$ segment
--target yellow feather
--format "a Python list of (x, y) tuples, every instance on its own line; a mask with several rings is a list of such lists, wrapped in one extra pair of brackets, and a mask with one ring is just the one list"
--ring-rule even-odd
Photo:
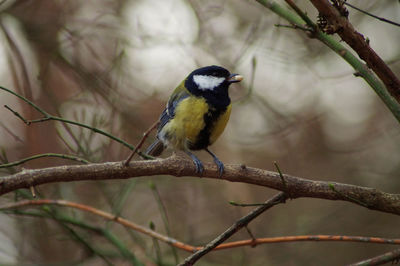
[(163, 131), (168, 132), (169, 137), (173, 137), (169, 141), (175, 148), (180, 149), (187, 149), (187, 140), (193, 143), (196, 143), (196, 138), (205, 125), (204, 119), (204, 115), (208, 110), (208, 105), (204, 98), (196, 97), (192, 96), (184, 99), (180, 102), (175, 110), (175, 115), (173, 119), (163, 128)]

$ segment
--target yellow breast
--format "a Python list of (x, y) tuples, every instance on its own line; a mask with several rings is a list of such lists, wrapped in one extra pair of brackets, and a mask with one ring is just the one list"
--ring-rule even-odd
[[(177, 149), (184, 150), (188, 148), (188, 142), (197, 147), (199, 141), (203, 137), (200, 133), (208, 135), (208, 140), (209, 144), (214, 143), (217, 138), (221, 135), (225, 128), (230, 116), (231, 110), (231, 105), (228, 106), (225, 112), (221, 114), (215, 121), (210, 122), (213, 123), (207, 126), (204, 117), (207, 112), (209, 112), (209, 106), (204, 98), (191, 96), (184, 99), (176, 106), (174, 117), (166, 124), (162, 130), (162, 135), (167, 137), (164, 139), (169, 142), (167, 143)], [(207, 127), (206, 131), (210, 133), (205, 133), (204, 130)]]
[(182, 100), (178, 105), (175, 110), (175, 115), (173, 119), (164, 126), (163, 131), (168, 132), (169, 138), (169, 143), (176, 148), (181, 149), (185, 149), (188, 141), (194, 143), (200, 131), (204, 128), (205, 124), (204, 119), (204, 115), (208, 110), (208, 105), (204, 99), (199, 97), (189, 97)]

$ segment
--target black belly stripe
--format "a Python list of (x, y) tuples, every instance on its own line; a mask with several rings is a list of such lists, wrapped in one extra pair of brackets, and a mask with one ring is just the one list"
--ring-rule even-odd
[(219, 118), (226, 110), (226, 108), (213, 108), (204, 114), (203, 118), (205, 123), (205, 127), (201, 130), (196, 139), (196, 143), (189, 143), (189, 149), (194, 150), (199, 150), (204, 149), (208, 147), (210, 143), (210, 136), (216, 122)]

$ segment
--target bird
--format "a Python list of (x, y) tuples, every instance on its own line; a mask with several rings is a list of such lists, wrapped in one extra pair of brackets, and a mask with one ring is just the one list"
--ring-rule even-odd
[(231, 84), (242, 81), (243, 76), (236, 74), (232, 74), (226, 69), (220, 66), (212, 65), (199, 68), (191, 72), (175, 89), (169, 99), (165, 108), (160, 116), (157, 131), (156, 140), (147, 148), (146, 154), (153, 156), (159, 156), (165, 148), (170, 147), (175, 151), (180, 150), (190, 156), (196, 168), (196, 173), (202, 174), (204, 170), (203, 164), (192, 151), (204, 150), (212, 156), (219, 173), (219, 177), (222, 177), (224, 170), (224, 165), (213, 152), (207, 148), (215, 142), (225, 129), (231, 113), (231, 100), (229, 96), (228, 89)]

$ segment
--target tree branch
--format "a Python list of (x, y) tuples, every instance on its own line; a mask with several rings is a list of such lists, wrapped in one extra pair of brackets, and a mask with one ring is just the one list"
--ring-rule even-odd
[(261, 214), (265, 211), (276, 205), (280, 203), (284, 203), (288, 197), (285, 193), (281, 192), (266, 201), (263, 205), (258, 207), (237, 221), (224, 232), (205, 246), (205, 247), (188, 257), (187, 257), (183, 263), (179, 264), (181, 266), (191, 266), (202, 257), (211, 251), (230, 237), (244, 227)]
[(344, 2), (345, 5), (349, 6), (354, 9), (358, 11), (371, 17), (381, 21), (395, 26), (400, 27), (400, 23), (397, 23), (393, 21), (386, 19), (387, 18), (377, 16), (366, 11), (351, 4), (347, 2)]
[(5, 91), (19, 98), (31, 106), (45, 117), (39, 119), (29, 120), (25, 119), (22, 115), (15, 111), (7, 105), (3, 106), (10, 111), (27, 125), (53, 120), (54, 121), (58, 121), (63, 123), (70, 124), (91, 130), (96, 133), (103, 135), (119, 143), (132, 150), (135, 150), (135, 153), (138, 153), (142, 158), (146, 159), (150, 159), (153, 157), (150, 157), (138, 150), (132, 145), (121, 139), (107, 132), (102, 130), (82, 123), (56, 116), (50, 114), (28, 99), (17, 93), (4, 87), (0, 86), (0, 90)]
[(391, 251), (375, 257), (365, 260), (355, 263), (349, 265), (351, 266), (365, 266), (382, 265), (391, 262), (393, 264), (400, 259), (400, 249), (396, 249), (396, 250)]
[(50, 153), (42, 153), (44, 154), (40, 154), (28, 157), (17, 161), (5, 163), (6, 164), (0, 164), (0, 169), (2, 168), (6, 168), (19, 165), (29, 161), (45, 157), (54, 157), (59, 158), (76, 161), (82, 163), (86, 164), (90, 163), (90, 162), (82, 158), (80, 158), (76, 156), (64, 154)]
[[(354, 203), (367, 208), (384, 212), (400, 215), (400, 194), (392, 194), (383, 192), (373, 188), (364, 187), (333, 182), (319, 181), (315, 181), (287, 175), (283, 175), (285, 183), (283, 183), (278, 173), (256, 168), (247, 167), (243, 165), (226, 165), (224, 175), (220, 178), (215, 165), (207, 162), (203, 176), (205, 178), (210, 178), (221, 179), (233, 182), (239, 182), (268, 187), (288, 193), (291, 198), (308, 197), (332, 200), (340, 200)], [(82, 165), (63, 166), (31, 170), (27, 170), (8, 176), (0, 177), (0, 195), (22, 188), (26, 188), (43, 184), (55, 182), (66, 182), (86, 180), (124, 179), (136, 177), (159, 175), (169, 175), (178, 177), (185, 176), (194, 176), (201, 177), (196, 172), (192, 161), (175, 156), (168, 157), (170, 158), (148, 161), (132, 161), (128, 167), (124, 167), (123, 162), (112, 162)]]
[[(205, 248), (201, 246), (193, 246), (182, 242), (176, 239), (161, 234), (132, 222), (121, 217), (84, 204), (64, 200), (42, 199), (36, 200), (25, 200), (11, 203), (0, 206), (0, 211), (7, 213), (44, 218), (50, 218), (62, 222), (74, 225), (101, 234), (117, 247), (124, 256), (133, 259), (133, 254), (109, 231), (100, 227), (96, 227), (70, 217), (58, 214), (51, 216), (44, 214), (33, 212), (20, 211), (17, 209), (39, 206), (52, 205), (73, 208), (96, 215), (105, 219), (119, 224), (123, 226), (168, 244), (172, 246), (188, 252), (194, 252)], [(254, 238), (245, 240), (241, 240), (220, 244), (212, 250), (219, 250), (228, 249), (245, 246), (253, 246), (263, 244), (291, 242), (309, 241), (318, 242), (323, 241), (350, 242), (367, 243), (400, 245), (400, 239), (392, 239), (377, 237), (354, 236), (338, 235), (297, 235), (293, 236), (285, 236), (262, 238)]]
[(391, 70), (369, 45), (369, 43), (365, 40), (364, 36), (355, 30), (353, 26), (345, 16), (341, 15), (340, 11), (336, 8), (327, 0), (310, 0), (315, 7), (324, 18), (337, 29), (337, 34), (350, 46), (356, 51), (360, 58), (364, 60), (367, 64), (377, 75), (385, 85), (393, 97), (400, 103), (400, 81)]
[[(306, 20), (312, 22), (308, 24), (300, 17), (307, 17), (306, 13), (302, 12), (298, 7), (294, 10), (300, 11), (300, 15), (295, 14), (286, 8), (284, 8), (275, 2), (268, 0), (255, 0), (262, 5), (286, 20), (296, 27), (300, 29), (306, 24), (313, 32), (307, 31), (307, 34), (311, 37), (315, 38), (322, 42), (345, 60), (349, 64), (353, 67), (357, 74), (363, 78), (373, 89), (389, 109), (397, 120), (400, 122), (400, 104), (396, 99), (392, 97), (390, 93), (385, 86), (365, 64), (355, 56), (345, 47), (339, 42), (335, 40), (332, 36), (328, 35), (314, 27), (314, 23), (309, 19)], [(286, 0), (291, 6), (295, 6), (294, 2)]]

